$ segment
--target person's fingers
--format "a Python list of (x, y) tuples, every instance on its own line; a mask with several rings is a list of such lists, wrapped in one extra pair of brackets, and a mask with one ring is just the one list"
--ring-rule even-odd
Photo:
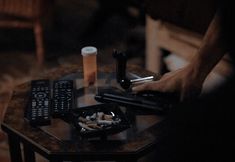
[(146, 83), (132, 87), (132, 91), (135, 92), (144, 91), (142, 90), (147, 90), (146, 87), (147, 87), (147, 83)]
[(138, 92), (148, 90), (152, 90), (156, 91), (160, 89), (160, 83), (157, 81), (153, 81), (155, 82), (150, 82), (139, 85), (132, 87), (132, 91), (134, 92)]

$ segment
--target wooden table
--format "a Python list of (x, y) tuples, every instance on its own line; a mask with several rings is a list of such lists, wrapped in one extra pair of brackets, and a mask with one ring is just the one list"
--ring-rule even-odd
[[(126, 115), (130, 121), (131, 127), (123, 132), (109, 136), (105, 139), (95, 138), (81, 138), (75, 128), (61, 120), (57, 119), (52, 119), (52, 124), (44, 127), (31, 127), (28, 122), (24, 118), (24, 110), (27, 104), (30, 87), (30, 83), (28, 82), (17, 87), (14, 91), (12, 99), (11, 99), (3, 121), (1, 125), (3, 130), (7, 133), (9, 142), (10, 153), (12, 162), (22, 162), (21, 147), (19, 146), (23, 145), (24, 158), (25, 162), (35, 162), (35, 153), (38, 153), (50, 161), (56, 162), (59, 161), (72, 161), (95, 160), (104, 160), (127, 161), (136, 161), (147, 153), (153, 150), (160, 137), (159, 123), (164, 118), (160, 115), (147, 113), (145, 110), (136, 111), (131, 108), (126, 107)], [(54, 80), (63, 77), (76, 79), (77, 74), (82, 74), (82, 67), (78, 66), (70, 66), (68, 67), (62, 67), (43, 75), (39, 78)], [(152, 73), (136, 67), (128, 67), (128, 70), (139, 75), (148, 75)], [(99, 67), (99, 73), (111, 73), (113, 68), (109, 67)]]

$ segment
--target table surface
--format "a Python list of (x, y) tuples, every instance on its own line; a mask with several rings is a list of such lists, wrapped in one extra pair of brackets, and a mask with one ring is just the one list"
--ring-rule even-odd
[[(91, 155), (95, 158), (112, 156), (113, 158), (118, 157), (121, 155), (126, 157), (139, 156), (150, 150), (160, 139), (160, 135), (161, 131), (158, 126), (160, 122), (164, 119), (163, 115), (150, 113), (142, 109), (137, 111), (132, 108), (122, 108), (127, 112), (126, 115), (131, 125), (128, 129), (116, 134), (110, 135), (106, 139), (96, 138), (82, 138), (74, 127), (60, 119), (52, 119), (52, 125), (32, 128), (24, 118), (24, 110), (27, 104), (30, 87), (30, 82), (27, 83), (17, 86), (14, 91), (12, 98), (9, 103), (2, 125), (2, 129), (9, 134), (14, 135), (22, 141), (30, 145), (34, 150), (47, 157), (55, 155), (63, 157), (67, 156), (72, 157), (77, 155), (87, 157)], [(82, 87), (82, 67), (74, 65), (75, 66), (61, 67), (47, 73), (39, 77), (41, 79), (48, 79), (52, 80), (61, 79), (74, 79), (78, 89)], [(112, 76), (114, 73), (112, 65), (98, 68), (98, 81), (103, 82), (102, 77)], [(153, 75), (152, 73), (135, 66), (129, 66), (128, 71), (139, 76)], [(88, 99), (78, 98), (78, 107), (82, 107), (91, 104), (96, 104), (94, 100), (90, 100), (89, 97), (91, 97), (93, 92), (88, 90)], [(110, 84), (114, 83), (112, 79), (109, 83)], [(103, 83), (97, 83), (102, 85)]]

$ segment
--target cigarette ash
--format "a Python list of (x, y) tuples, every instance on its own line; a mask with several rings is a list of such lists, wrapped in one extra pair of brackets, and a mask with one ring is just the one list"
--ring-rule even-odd
[(99, 130), (110, 129), (114, 126), (118, 125), (122, 120), (116, 115), (115, 114), (114, 112), (110, 112), (110, 114), (107, 114), (103, 112), (96, 112), (91, 115), (83, 116), (78, 116), (77, 124), (81, 127), (81, 132), (92, 131)]

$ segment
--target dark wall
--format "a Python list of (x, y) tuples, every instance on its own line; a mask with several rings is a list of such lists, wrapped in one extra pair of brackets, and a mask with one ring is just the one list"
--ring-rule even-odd
[(157, 19), (161, 19), (175, 24), (186, 28), (200, 33), (205, 33), (206, 30), (209, 24), (212, 19), (215, 12), (216, 6), (216, 4), (214, 0), (145, 0), (145, 5), (147, 12), (152, 18)]

